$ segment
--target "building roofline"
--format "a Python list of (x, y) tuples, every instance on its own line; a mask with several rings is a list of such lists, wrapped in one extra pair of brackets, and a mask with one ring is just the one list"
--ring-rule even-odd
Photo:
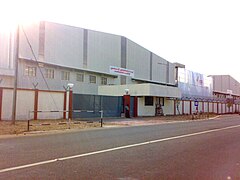
[(145, 47), (134, 41), (123, 35), (115, 34), (101, 31), (89, 29), (76, 26), (63, 24), (62, 23), (47, 21), (42, 20), (44, 21), (39, 21), (42, 22), (51, 23), (59, 25), (66, 26), (70, 27), (75, 28), (83, 29), (95, 32), (106, 34), (114, 36), (117, 36), (121, 38), (122, 37), (126, 38), (127, 40), (132, 42), (136, 44), (142, 48), (157, 56), (171, 63), (173, 63), (160, 56), (152, 51), (151, 51)]
[(132, 80), (139, 81), (146, 83), (148, 83), (160, 85), (169, 86), (173, 87), (177, 87), (177, 85), (175, 84), (168, 83), (164, 83), (156, 81), (149, 80), (145, 79), (136, 78), (132, 78)]

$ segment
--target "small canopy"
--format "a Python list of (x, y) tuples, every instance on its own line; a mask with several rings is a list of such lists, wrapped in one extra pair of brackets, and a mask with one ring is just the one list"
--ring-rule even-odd
[(135, 84), (119, 85), (99, 86), (98, 89), (98, 94), (101, 95), (118, 96), (122, 96), (125, 94), (125, 90), (128, 89), (130, 95), (133, 96), (147, 96), (166, 97), (177, 98), (181, 98), (181, 94), (180, 90), (176, 87), (167, 86), (154, 84), (146, 83), (142, 83), (144, 84)]

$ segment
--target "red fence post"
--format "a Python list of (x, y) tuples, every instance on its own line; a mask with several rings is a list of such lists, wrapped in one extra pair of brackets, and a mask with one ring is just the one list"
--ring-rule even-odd
[(202, 101), (202, 112), (204, 113), (205, 110), (204, 105), (204, 101)]
[(192, 115), (192, 101), (190, 99), (189, 103), (190, 101), (190, 115)]
[[(124, 111), (125, 117), (128, 117), (130, 114), (130, 108), (131, 110), (130, 103), (130, 95), (124, 95), (123, 97), (124, 105)], [(128, 113), (127, 110), (125, 107), (128, 106)]]
[(134, 115), (132, 116), (137, 117), (138, 115), (138, 98), (136, 95), (134, 98)]
[(65, 90), (64, 94), (64, 98), (63, 111), (64, 109), (63, 115), (63, 119), (66, 119), (66, 113), (67, 99), (67, 93)]
[(0, 88), (0, 122), (2, 119), (2, 100), (3, 94), (3, 90), (4, 89)]
[(73, 109), (73, 92), (70, 88), (69, 95), (69, 119), (72, 119)]
[(37, 89), (35, 89), (35, 93), (34, 104), (34, 120), (37, 120), (38, 116), (37, 117), (38, 113), (37, 110), (38, 112), (38, 100), (39, 90)]

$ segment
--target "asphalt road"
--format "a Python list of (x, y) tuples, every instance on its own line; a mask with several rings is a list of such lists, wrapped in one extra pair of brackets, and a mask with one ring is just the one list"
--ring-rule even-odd
[(192, 122), (163, 124), (159, 125), (143, 126), (136, 127), (106, 128), (95, 130), (74, 132), (68, 133), (0, 139), (0, 179), (117, 179), (124, 180), (147, 179), (227, 179), (240, 179), (240, 116), (224, 116), (214, 120)]

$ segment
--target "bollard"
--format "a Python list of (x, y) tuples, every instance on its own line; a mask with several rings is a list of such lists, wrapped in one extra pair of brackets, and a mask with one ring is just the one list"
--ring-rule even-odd
[(68, 117), (68, 129), (72, 128), (70, 127), (71, 121), (70, 117), (69, 119)]
[(101, 121), (101, 127), (103, 127), (103, 110), (99, 111), (101, 112), (101, 118), (100, 123)]
[(28, 120), (27, 125), (27, 131), (30, 131), (30, 120)]

